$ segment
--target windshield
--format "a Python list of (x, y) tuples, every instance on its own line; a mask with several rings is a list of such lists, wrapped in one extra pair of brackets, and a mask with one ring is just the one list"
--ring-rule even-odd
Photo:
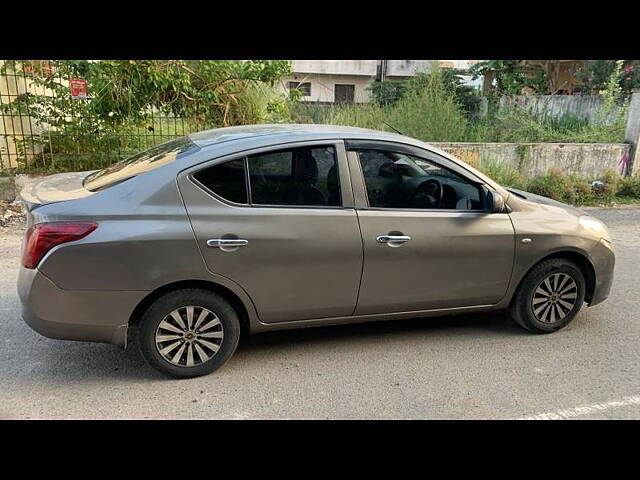
[(121, 161), (109, 167), (91, 174), (86, 177), (83, 182), (83, 186), (90, 191), (97, 191), (143, 173), (175, 161), (178, 155), (192, 149), (198, 148), (188, 137), (184, 136), (157, 146)]

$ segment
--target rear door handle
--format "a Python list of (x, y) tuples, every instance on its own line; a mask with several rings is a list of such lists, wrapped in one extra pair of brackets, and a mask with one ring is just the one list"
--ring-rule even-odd
[(238, 248), (244, 246), (248, 244), (248, 240), (242, 239), (209, 239), (206, 243), (208, 247), (222, 248), (220, 249), (229, 248)]
[(378, 243), (386, 243), (393, 246), (405, 243), (411, 240), (411, 237), (406, 235), (380, 235), (375, 238)]

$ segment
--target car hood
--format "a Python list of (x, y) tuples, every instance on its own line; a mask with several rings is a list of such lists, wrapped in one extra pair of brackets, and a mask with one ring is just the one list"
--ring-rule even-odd
[(507, 188), (508, 191), (527, 201), (534, 203), (553, 206), (561, 208), (568, 212), (579, 216), (584, 215), (588, 214), (582, 210), (571, 205), (560, 202), (547, 197), (516, 189), (512, 188)]
[(83, 183), (84, 178), (93, 171), (80, 172), (62, 173), (36, 178), (27, 178), (21, 179), (18, 183), (22, 184), (19, 194), (20, 199), (23, 201), (29, 210), (41, 205), (86, 197), (95, 193), (84, 188)]

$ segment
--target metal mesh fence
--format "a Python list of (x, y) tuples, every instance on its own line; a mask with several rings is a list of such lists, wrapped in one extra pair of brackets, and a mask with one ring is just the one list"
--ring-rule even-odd
[[(71, 99), (70, 89), (50, 89), (46, 85), (69, 85), (70, 79), (61, 77), (44, 61), (33, 62), (34, 67), (17, 70), (6, 69), (0, 75), (0, 175), (20, 173), (51, 173), (65, 171), (79, 171), (103, 168), (133, 154), (189, 133), (214, 127), (201, 122), (169, 115), (156, 111), (148, 111), (143, 121), (117, 127), (103, 128), (99, 119), (85, 114), (81, 102), (91, 102), (91, 95), (84, 99)], [(43, 98), (54, 98), (69, 103), (62, 116), (57, 112), (49, 112)], [(56, 91), (64, 90), (64, 98), (57, 97)], [(40, 76), (37, 82), (34, 76)]]

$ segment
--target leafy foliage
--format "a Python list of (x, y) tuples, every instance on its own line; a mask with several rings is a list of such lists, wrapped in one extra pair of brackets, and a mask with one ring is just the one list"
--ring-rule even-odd
[(526, 71), (522, 68), (520, 60), (488, 60), (490, 61), (480, 62), (472, 66), (471, 70), (474, 79), (480, 76), (489, 76), (495, 78), (495, 95), (521, 95), (524, 88), (528, 87), (538, 94), (544, 94), (548, 93), (548, 89), (545, 71), (540, 67), (530, 67)]
[(464, 114), (462, 107), (458, 102), (450, 84), (445, 83), (445, 78), (441, 69), (435, 69), (428, 74), (415, 76), (407, 86), (405, 95), (387, 112), (388, 123), (406, 135), (424, 140), (435, 141), (461, 141), (464, 137), (468, 122)]
[(382, 106), (388, 106), (393, 104), (403, 97), (405, 82), (392, 80), (386, 80), (384, 81), (374, 81), (369, 88), (371, 100), (375, 103)]
[[(51, 61), (51, 70), (43, 75), (32, 75), (31, 80), (34, 85), (46, 89), (49, 93), (37, 94), (27, 93), (8, 106), (12, 108), (28, 109), (35, 118), (45, 120), (49, 125), (61, 127), (67, 124), (70, 117), (89, 117), (95, 121), (113, 125), (144, 120), (153, 109), (177, 116), (200, 119), (216, 125), (230, 125), (235, 123), (240, 97), (249, 86), (259, 83), (270, 85), (291, 70), (287, 61), (187, 61), (176, 60), (158, 61), (153, 60), (77, 61)], [(89, 101), (77, 101), (70, 98), (68, 80), (74, 77), (86, 78), (90, 97)], [(4, 64), (2, 68), (24, 73), (28, 62), (12, 61)]]
[[(419, 72), (414, 76), (402, 81), (387, 80), (382, 82), (378, 81), (374, 82), (369, 89), (372, 100), (379, 105), (384, 106), (391, 106), (406, 96), (421, 91), (429, 84), (431, 72)], [(436, 75), (440, 75), (441, 81), (444, 87), (453, 97), (467, 115), (473, 114), (476, 110), (480, 102), (480, 98), (474, 88), (470, 86), (463, 85), (461, 79), (456, 71), (452, 69), (439, 69), (434, 67), (433, 72), (437, 72)]]
[(628, 96), (635, 89), (640, 88), (640, 60), (627, 60), (623, 61), (609, 60), (589, 60), (575, 76), (583, 83), (579, 90), (584, 93), (597, 94), (606, 89), (616, 69), (620, 68), (620, 74), (618, 78), (622, 96)]
[[(44, 162), (36, 168), (66, 168), (66, 161), (75, 158), (84, 162), (83, 168), (99, 167), (131, 152), (149, 147), (148, 141), (157, 143), (190, 131), (230, 125), (285, 121), (289, 119), (288, 100), (273, 88), (274, 83), (291, 69), (288, 61), (234, 61), (130, 60), (80, 61), (58, 60), (49, 62), (42, 69), (42, 62), (26, 61), (5, 61), (1, 73), (19, 75), (31, 84), (29, 91), (0, 106), (2, 111), (14, 115), (28, 115), (41, 131), (40, 135), (27, 138), (15, 138), (18, 152), (25, 159), (29, 151), (40, 151), (34, 160)], [(89, 99), (71, 99), (69, 83), (70, 78), (84, 78), (87, 82)], [(174, 128), (163, 131), (157, 120), (158, 115), (172, 119)], [(148, 133), (143, 138), (140, 131)]]
[(618, 190), (617, 194), (620, 196), (635, 198), (640, 199), (640, 178), (639, 174), (634, 176), (629, 176), (620, 178), (618, 186)]

